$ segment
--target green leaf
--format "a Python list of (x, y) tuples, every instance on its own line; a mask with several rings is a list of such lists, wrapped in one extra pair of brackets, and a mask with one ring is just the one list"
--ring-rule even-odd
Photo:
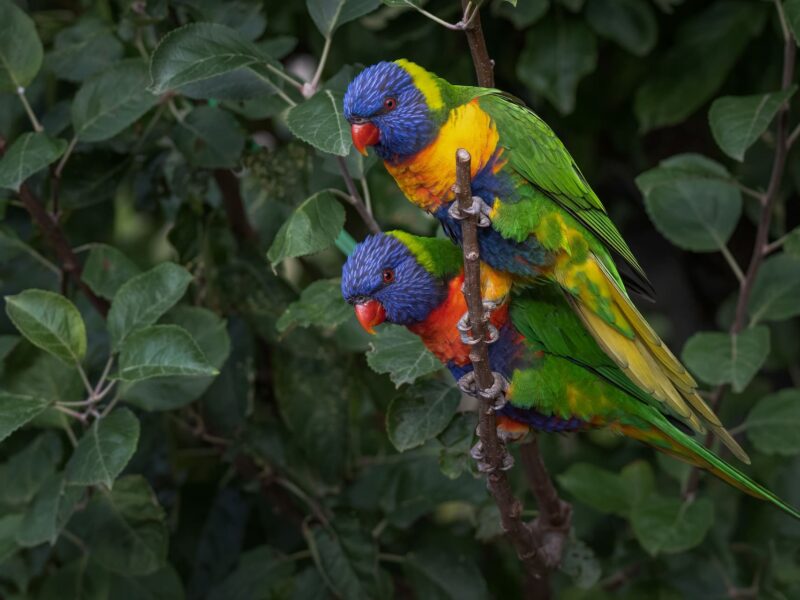
[(183, 600), (185, 596), (182, 582), (174, 567), (168, 565), (151, 574), (137, 577), (133, 577), (117, 574), (113, 575), (110, 582), (110, 586), (107, 598), (117, 600)]
[(414, 589), (416, 598), (458, 600), (484, 600), (491, 597), (485, 581), (480, 570), (474, 562), (464, 557), (449, 552), (439, 551), (427, 547), (410, 555), (404, 563), (404, 570)]
[(571, 19), (549, 19), (527, 33), (525, 46), (516, 66), (517, 75), (521, 81), (535, 93), (544, 96), (561, 114), (568, 114), (574, 111), (577, 86), (581, 79), (595, 69), (597, 58), (596, 39), (591, 30), (582, 22)]
[(109, 489), (131, 459), (137, 448), (140, 430), (138, 418), (127, 408), (119, 408), (104, 417), (95, 421), (92, 426), (81, 438), (66, 467), (65, 472), (67, 483), (74, 485), (94, 485), (102, 483)]
[(744, 423), (747, 435), (759, 452), (787, 456), (792, 456), (800, 453), (800, 394), (800, 389), (785, 389), (776, 393), (766, 396), (755, 405), (748, 415)]
[(779, 109), (794, 93), (797, 88), (793, 85), (787, 89), (772, 93), (736, 97), (728, 96), (716, 99), (709, 110), (709, 121), (712, 133), (719, 147), (729, 156), (743, 162), (746, 150), (764, 133)]
[[(289, 431), (296, 449), (302, 452), (326, 480), (338, 480), (344, 469), (349, 443), (349, 418), (350, 403), (363, 393), (363, 389), (357, 386), (351, 372), (339, 363), (341, 357), (331, 355), (330, 351), (312, 356), (301, 356), (288, 353), (286, 347), (274, 347), (272, 355), (274, 390), (281, 416)], [(309, 334), (305, 330), (296, 330), (292, 335)], [(320, 343), (313, 338), (309, 338), (309, 345)]]
[(16, 452), (13, 456), (0, 466), (0, 481), (13, 481), (14, 485), (0, 487), (0, 505), (17, 506), (25, 506), (31, 503), (50, 476), (54, 473), (57, 466), (62, 460), (63, 449), (61, 441), (57, 434), (51, 431), (37, 436), (20, 451)]
[(646, 499), (655, 487), (654, 475), (649, 465), (643, 461), (636, 461), (624, 467), (619, 474), (585, 463), (577, 463), (570, 466), (568, 470), (557, 477), (558, 483), (580, 501), (604, 513), (612, 513), (627, 517), (635, 506)]
[(581, 502), (603, 513), (613, 513), (623, 516), (627, 516), (630, 510), (629, 493), (625, 488), (619, 475), (592, 465), (584, 463), (577, 463), (572, 465), (563, 473), (556, 477), (560, 485)]
[(634, 102), (634, 109), (641, 127), (644, 131), (681, 122), (708, 101), (722, 84), (752, 38), (760, 32), (765, 20), (767, 6), (759, 3), (743, 1), (719, 1), (685, 21), (678, 30), (675, 40), (666, 53), (652, 68), (637, 91)]
[(173, 263), (162, 263), (146, 272), (131, 278), (119, 288), (115, 295), (108, 314), (108, 327), (114, 347), (118, 348), (127, 335), (139, 328), (153, 324), (167, 311), (181, 299), (193, 277), (185, 268)]
[(352, 144), (350, 127), (344, 118), (343, 111), (343, 95), (327, 89), (323, 89), (309, 99), (291, 108), (287, 114), (287, 125), (295, 136), (322, 151), (339, 156), (348, 156)]
[(389, 438), (397, 450), (401, 452), (421, 445), (435, 437), (445, 429), (452, 419), (460, 402), (461, 394), (458, 388), (440, 381), (425, 381), (410, 388), (407, 393), (393, 399), (389, 406), (386, 416), (386, 425)]
[(800, 258), (800, 226), (794, 229), (787, 234), (783, 247), (786, 254), (796, 258)]
[(762, 265), (756, 277), (748, 307), (752, 325), (766, 321), (781, 321), (800, 314), (800, 258), (786, 254), (779, 254), (767, 259)]
[(783, 5), (784, 14), (788, 25), (791, 30), (797, 44), (800, 45), (800, 0), (784, 0)]
[(273, 548), (263, 545), (242, 553), (235, 570), (211, 590), (208, 596), (209, 600), (257, 600), (261, 598), (281, 598), (281, 590), (285, 588), (294, 575), (294, 563)]
[(77, 92), (71, 107), (72, 121), (76, 136), (83, 142), (96, 142), (106, 140), (118, 134), (136, 121), (157, 103), (157, 98), (147, 91), (148, 77), (147, 66), (139, 59), (129, 59), (117, 63), (111, 68), (87, 80)]
[(30, 84), (40, 69), (43, 55), (43, 48), (38, 36), (34, 22), (26, 13), (11, 0), (0, 0), (0, 92), (9, 91), (16, 92), (19, 87), (23, 88)]
[(74, 25), (61, 30), (54, 37), (54, 49), (46, 56), (46, 65), (60, 79), (76, 82), (81, 82), (113, 65), (123, 56), (124, 50), (123, 44), (117, 39), (110, 27), (98, 18), (89, 16), (81, 19)]
[(311, 17), (322, 35), (327, 38), (332, 35), (339, 26), (365, 15), (379, 6), (381, 0), (306, 0), (306, 6)]
[(648, 215), (658, 230), (674, 244), (681, 248), (697, 252), (718, 250), (726, 244), (738, 222), (742, 207), (741, 193), (727, 171), (722, 165), (696, 154), (683, 154), (674, 156), (661, 162), (658, 167), (638, 176), (635, 181), (643, 194)]
[(434, 372), (441, 368), (441, 364), (435, 356), (427, 349), (419, 338), (401, 326), (384, 326), (379, 330), (370, 346), (367, 356), (367, 363), (375, 371), (379, 373), (387, 373), (398, 388), (405, 383), (412, 383), (421, 376)]
[(657, 40), (658, 32), (658, 26), (654, 12), (647, 0), (589, 0), (586, 10), (586, 17), (587, 21), (597, 34), (613, 41), (636, 56), (644, 56), (652, 50)]
[(109, 300), (113, 299), (119, 288), (130, 279), (140, 273), (139, 267), (123, 253), (115, 247), (104, 244), (94, 244), (91, 249), (82, 273), (82, 279), (94, 293)]
[(45, 410), (51, 403), (50, 399), (34, 396), (10, 393), (5, 391), (0, 391), (0, 443), (15, 431), (33, 419)]
[(219, 371), (209, 364), (205, 356), (189, 333), (184, 329), (175, 325), (154, 325), (139, 329), (130, 334), (121, 345), (118, 376), (121, 380), (129, 382), (163, 376), (215, 376)]
[(165, 564), (168, 539), (168, 531), (164, 520), (165, 516), (146, 480), (137, 474), (119, 478), (112, 491), (102, 491), (94, 495), (88, 508), (81, 515), (89, 531), (88, 540), (93, 560), (112, 572), (127, 576), (147, 575), (156, 572)]
[(80, 488), (65, 488), (63, 473), (54, 473), (45, 483), (37, 494), (31, 507), (26, 511), (16, 536), (19, 545), (25, 547), (33, 547), (45, 543), (54, 544), (60, 532), (74, 512), (76, 505), (83, 496), (84, 490)]
[(689, 339), (683, 349), (682, 358), (691, 371), (708, 384), (717, 385), (731, 382), (734, 392), (738, 393), (744, 390), (766, 360), (770, 346), (769, 329), (763, 325), (745, 330), (736, 335), (714, 332), (699, 332)]
[[(124, 386), (121, 392), (122, 400), (149, 411), (173, 410), (200, 398), (214, 381), (214, 377), (198, 377), (166, 376), (142, 380)], [(179, 305), (164, 316), (161, 323), (178, 325), (187, 331), (197, 344), (209, 363), (216, 369), (221, 369), (228, 358), (231, 347), (231, 341), (227, 331), (225, 320), (209, 310), (199, 307)], [(241, 391), (242, 397), (250, 393), (246, 389)], [(246, 398), (242, 398), (241, 402), (247, 402)]]
[(714, 520), (714, 506), (711, 500), (703, 498), (687, 503), (675, 498), (669, 498), (651, 495), (647, 501), (635, 506), (631, 516), (631, 522), (634, 534), (644, 549), (652, 556), (665, 553), (677, 553), (684, 552), (700, 544), (713, 524)]
[(343, 208), (335, 198), (328, 192), (320, 192), (310, 197), (299, 206), (281, 227), (268, 251), (267, 256), (273, 267), (286, 258), (302, 256), (318, 252), (330, 246), (339, 234), (344, 224), (345, 218), (345, 213)]
[(327, 328), (333, 328), (344, 322), (352, 313), (352, 309), (343, 299), (341, 293), (341, 278), (316, 281), (304, 289), (299, 299), (289, 305), (275, 326), (280, 333), (293, 326), (307, 327), (311, 325)]
[(171, 31), (160, 42), (153, 54), (150, 65), (151, 93), (159, 95), (171, 91), (177, 91), (191, 98), (244, 99), (275, 92), (280, 85), (274, 71), (283, 71), (282, 65), (236, 31), (224, 25), (213, 23), (193, 23)]
[(335, 534), (321, 526), (316, 526), (304, 532), (315, 563), (327, 586), (337, 597), (355, 600), (384, 597), (386, 596), (376, 591), (379, 586), (378, 573), (378, 549), (375, 542), (367, 531), (363, 531), (358, 520), (339, 518), (334, 524)]
[(522, 30), (526, 29), (535, 23), (547, 13), (550, 5), (550, 0), (525, 0), (523, 3), (518, 3), (513, 7), (506, 3), (495, 4), (493, 12), (509, 20), (513, 24), (516, 29)]
[(61, 157), (68, 145), (64, 140), (51, 138), (43, 133), (26, 133), (17, 138), (0, 160), (0, 187), (12, 190), (19, 191), (21, 185), (32, 175), (47, 167)]
[(192, 166), (203, 168), (233, 168), (237, 166), (246, 141), (245, 132), (233, 114), (226, 110), (209, 106), (199, 106), (192, 110), (182, 122), (175, 125), (172, 136), (178, 148)]
[(33, 344), (67, 363), (79, 363), (87, 352), (87, 338), (85, 325), (78, 309), (66, 298), (57, 293), (41, 290), (27, 290), (17, 295), (6, 297), (6, 312), (19, 331)]

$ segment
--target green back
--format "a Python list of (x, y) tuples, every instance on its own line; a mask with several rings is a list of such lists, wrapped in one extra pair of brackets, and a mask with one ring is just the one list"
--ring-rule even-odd
[[(498, 91), (472, 87), (474, 97), (480, 97), (480, 107), (489, 114), (497, 125), (501, 145), (507, 149), (504, 156), (508, 161), (507, 169), (533, 187), (532, 194), (521, 194), (521, 202), (544, 196), (574, 217), (607, 248), (617, 254), (635, 272), (634, 286), (638, 291), (649, 293), (652, 289), (640, 265), (606, 212), (604, 207), (582, 174), (567, 150), (555, 134), (543, 120), (513, 97)], [(517, 237), (520, 232), (509, 232), (511, 237)]]

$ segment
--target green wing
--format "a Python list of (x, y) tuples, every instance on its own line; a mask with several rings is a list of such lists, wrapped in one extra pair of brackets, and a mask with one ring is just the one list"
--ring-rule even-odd
[(602, 244), (622, 258), (632, 269), (635, 275), (632, 286), (647, 295), (652, 295), (652, 288), (643, 270), (606, 212), (604, 207), (585, 179), (567, 150), (549, 126), (533, 112), (516, 99), (501, 92), (482, 90), (478, 95), (481, 108), (489, 114), (497, 125), (501, 145), (507, 150), (504, 156), (509, 161), (507, 165), (521, 177), (581, 222)]

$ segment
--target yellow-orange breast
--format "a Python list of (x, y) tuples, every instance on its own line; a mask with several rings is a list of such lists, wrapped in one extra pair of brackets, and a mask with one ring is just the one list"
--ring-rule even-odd
[[(468, 103), (457, 107), (451, 111), (448, 119), (441, 127), (438, 135), (432, 143), (412, 157), (400, 163), (394, 165), (386, 163), (387, 170), (395, 179), (403, 192), (410, 201), (424, 210), (434, 211), (440, 204), (450, 202), (453, 198), (452, 187), (455, 183), (456, 171), (455, 153), (460, 148), (466, 149), (471, 155), (471, 176), (474, 177), (493, 157), (497, 149), (499, 138), (496, 126), (490, 116), (480, 108), (476, 99)], [(501, 161), (496, 162), (495, 171), (502, 167)]]

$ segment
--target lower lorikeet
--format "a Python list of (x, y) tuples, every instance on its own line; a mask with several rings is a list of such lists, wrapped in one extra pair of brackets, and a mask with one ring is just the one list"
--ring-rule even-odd
[[(608, 356), (590, 335), (557, 286), (547, 284), (515, 291), (491, 316), (491, 322), (498, 330), (498, 340), (489, 346), (491, 367), (508, 381), (505, 405), (497, 411), (498, 430), (505, 439), (519, 437), (531, 429), (548, 432), (567, 432), (603, 427), (648, 444), (665, 453), (706, 470), (748, 494), (770, 502), (798, 519), (799, 512), (712, 452), (690, 434), (683, 423), (661, 411), (665, 406), (639, 387)], [(455, 325), (467, 308), (462, 291), (463, 275), (461, 250), (445, 239), (419, 237), (397, 231), (370, 236), (356, 247), (344, 266), (341, 287), (345, 300), (354, 305), (358, 320), (368, 332), (384, 321), (404, 326), (420, 337), (424, 345), (459, 379), (472, 370), (468, 346), (462, 342)]]
[(404, 59), (369, 66), (350, 83), (344, 99), (344, 115), (350, 123), (354, 144), (360, 152), (372, 146), (409, 200), (437, 217), (454, 242), (461, 241), (458, 206), (454, 203), (455, 153), (461, 147), (471, 154), (471, 190), (485, 220), (477, 235), (483, 262), (483, 298), (500, 304), (512, 286), (544, 279), (555, 283), (564, 291), (565, 302), (578, 314), (584, 327), (627, 378), (653, 398), (660, 401), (698, 433), (709, 427), (738, 458), (749, 463), (748, 457), (697, 392), (697, 384), (633, 305), (612, 257), (616, 256), (627, 268), (626, 281), (630, 289), (646, 294), (652, 290), (644, 272), (565, 147), (546, 123), (514, 97), (494, 89), (454, 85)]

